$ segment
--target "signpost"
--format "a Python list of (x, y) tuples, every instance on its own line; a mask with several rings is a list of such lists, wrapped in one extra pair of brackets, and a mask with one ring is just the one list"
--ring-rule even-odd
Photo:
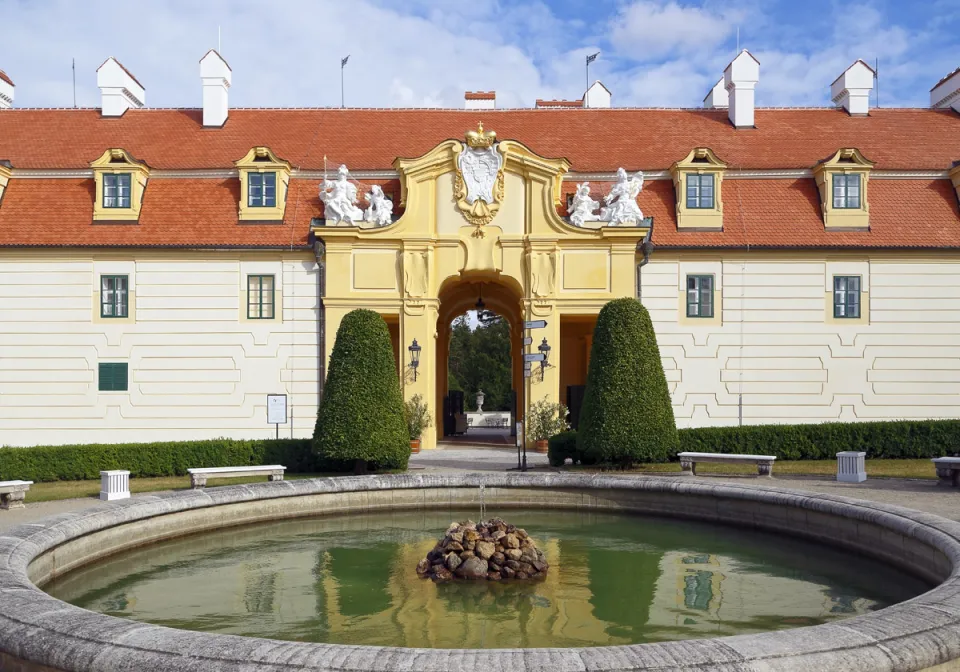
[(275, 424), (276, 428), (276, 437), (279, 438), (279, 425), (287, 423), (287, 394), (267, 394), (267, 418), (268, 424)]
[[(517, 445), (518, 451), (518, 464), (517, 469), (523, 472), (527, 471), (526, 444), (526, 434), (523, 426), (526, 421), (525, 415), (527, 411), (526, 403), (527, 397), (526, 390), (527, 384), (525, 380), (532, 377), (532, 362), (545, 362), (545, 354), (539, 353), (524, 353), (523, 357), (524, 365), (524, 382), (522, 388), (523, 396), (521, 400), (521, 406), (524, 410), (524, 423), (517, 423), (518, 433)], [(547, 324), (546, 320), (524, 321), (524, 329), (529, 330), (546, 328)], [(533, 344), (533, 336), (525, 336), (522, 341), (523, 349)]]
[(533, 340), (532, 337), (523, 337), (522, 345), (525, 346), (532, 345)]

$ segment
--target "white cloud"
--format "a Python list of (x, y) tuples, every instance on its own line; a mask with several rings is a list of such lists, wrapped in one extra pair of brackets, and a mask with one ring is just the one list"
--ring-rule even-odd
[(724, 42), (730, 35), (733, 25), (730, 18), (699, 7), (684, 7), (675, 2), (657, 2), (642, 0), (625, 6), (611, 23), (611, 42), (618, 53), (637, 60), (648, 61), (679, 53), (698, 53), (711, 49)]

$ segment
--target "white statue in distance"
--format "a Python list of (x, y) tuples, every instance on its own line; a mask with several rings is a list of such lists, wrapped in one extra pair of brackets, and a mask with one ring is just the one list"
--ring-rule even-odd
[(644, 177), (642, 171), (638, 172), (631, 178), (622, 167), (617, 170), (617, 182), (603, 199), (604, 206), (598, 216), (594, 211), (601, 205), (590, 197), (589, 183), (577, 184), (577, 191), (571, 204), (570, 223), (583, 228), (587, 222), (599, 222), (612, 226), (638, 226), (644, 218), (636, 199), (643, 187)]
[(336, 181), (324, 179), (321, 187), (319, 196), (325, 206), (324, 213), (326, 226), (350, 226), (364, 222), (364, 212), (356, 206), (357, 198), (357, 189), (355, 185), (349, 182), (349, 171), (345, 165), (341, 165), (338, 170), (338, 177)]
[(371, 224), (375, 227), (379, 227), (386, 226), (392, 223), (393, 202), (384, 193), (381, 186), (377, 185), (373, 185), (370, 192), (365, 194), (365, 198), (370, 205), (364, 212), (363, 218), (366, 223)]

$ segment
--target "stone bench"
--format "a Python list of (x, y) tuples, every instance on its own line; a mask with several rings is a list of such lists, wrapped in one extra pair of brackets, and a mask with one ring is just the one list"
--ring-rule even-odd
[(0, 509), (6, 510), (24, 508), (24, 504), (25, 494), (33, 483), (32, 481), (14, 480), (16, 481), (0, 481)]
[(932, 458), (939, 480), (939, 484), (944, 485), (944, 484), (956, 487), (960, 482), (960, 457), (942, 457), (942, 458)]
[(268, 476), (270, 481), (283, 481), (285, 466), (277, 465), (259, 466), (218, 467), (214, 468), (194, 468), (188, 469), (191, 479), (191, 487), (195, 489), (205, 487), (208, 478), (242, 478), (256, 476)]
[(733, 454), (721, 454), (690, 452), (682, 452), (678, 454), (681, 465), (682, 473), (686, 475), (696, 475), (696, 466), (697, 462), (716, 463), (733, 463), (737, 464), (748, 463), (756, 464), (759, 476), (772, 477), (773, 466), (776, 456)]

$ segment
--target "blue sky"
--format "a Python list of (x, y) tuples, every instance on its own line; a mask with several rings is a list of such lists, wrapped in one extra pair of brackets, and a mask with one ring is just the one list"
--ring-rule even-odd
[(585, 55), (599, 50), (601, 56), (591, 67), (591, 79), (600, 78), (614, 94), (614, 106), (697, 107), (736, 51), (736, 36), (762, 63), (757, 103), (766, 106), (829, 105), (829, 85), (855, 58), (880, 62), (880, 103), (884, 106), (927, 106), (933, 83), (960, 63), (960, 0), (932, 0), (928, 2), (797, 0), (666, 1), (660, 0), (469, 0), (338, 0), (210, 0), (130, 2), (107, 0), (0, 0), (0, 23), (6, 47), (0, 52), (0, 66), (15, 82), (17, 107), (72, 106), (71, 57), (76, 59), (78, 105), (95, 107), (99, 102), (94, 69), (113, 54), (144, 83), (150, 107), (197, 107), (201, 99), (198, 59), (217, 42), (218, 25), (222, 34), (222, 53), (233, 68), (230, 106), (339, 106), (341, 56), (351, 55), (345, 74), (347, 106), (462, 106), (463, 90), (497, 90), (499, 107), (530, 107), (537, 98), (577, 98), (583, 94)]

